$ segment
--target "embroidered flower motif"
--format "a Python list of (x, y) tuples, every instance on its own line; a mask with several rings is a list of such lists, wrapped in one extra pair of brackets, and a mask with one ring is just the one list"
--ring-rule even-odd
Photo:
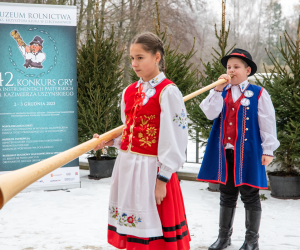
[(127, 217), (127, 222), (129, 223), (133, 223), (133, 221), (134, 221), (132, 216), (128, 216), (130, 217)]
[(149, 136), (153, 136), (157, 133), (157, 129), (154, 127), (149, 127), (151, 128), (147, 128), (147, 133)]
[(158, 84), (159, 83), (158, 78), (157, 76), (156, 78), (152, 79), (151, 82), (153, 84)]
[(122, 141), (124, 141), (127, 134), (127, 131), (125, 129), (122, 134)]
[[(142, 143), (139, 145), (145, 147), (143, 148), (151, 147), (153, 143), (156, 143), (156, 137), (157, 129), (149, 124), (149, 121), (153, 120), (155, 117), (155, 115), (152, 115), (148, 116), (144, 115), (144, 117), (141, 117), (141, 122), (140, 127), (142, 132), (146, 133), (146, 135), (142, 133), (139, 133), (138, 136), (140, 139), (139, 141)], [(140, 138), (140, 134), (142, 135)]]
[(142, 146), (147, 145), (151, 147), (152, 142), (150, 140), (149, 142), (149, 137), (144, 137), (146, 138), (142, 138), (142, 139), (138, 141), (142, 142), (141, 145)]
[(125, 139), (127, 134), (127, 131), (125, 130), (127, 127), (127, 125), (129, 122), (128, 116), (126, 114), (125, 119), (125, 127), (122, 134), (122, 141), (121, 139), (122, 143)]
[(175, 115), (173, 118), (173, 122), (176, 122), (174, 123), (178, 124), (179, 127), (182, 127), (182, 129), (186, 129), (187, 127), (187, 119), (186, 114), (184, 109), (183, 108), (181, 114), (180, 112), (180, 117), (176, 112)]
[(111, 215), (111, 217), (116, 219), (117, 220), (118, 220), (119, 212), (118, 213), (118, 208), (113, 208), (115, 207), (110, 208), (109, 206), (109, 211)]
[(137, 227), (138, 224), (142, 222), (142, 220), (139, 216), (138, 220), (135, 215), (128, 216), (126, 213), (122, 213), (122, 217), (118, 211), (118, 208), (110, 207), (109, 208), (109, 212), (111, 215), (111, 217), (117, 220), (117, 224), (121, 225), (119, 226), (133, 227)]
[(241, 92), (242, 92), (247, 88), (245, 87), (249, 84), (247, 83), (243, 83), (239, 85), (240, 87)]
[(142, 132), (141, 134), (140, 132), (138, 135), (139, 138), (142, 138), (143, 136)]

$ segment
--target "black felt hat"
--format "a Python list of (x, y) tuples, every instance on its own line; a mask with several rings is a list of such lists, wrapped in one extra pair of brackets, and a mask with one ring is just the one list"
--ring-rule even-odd
[(31, 43), (30, 41), (30, 45), (35, 44), (39, 44), (41, 47), (43, 42), (44, 41), (41, 37), (37, 36), (36, 35)]
[(257, 65), (252, 61), (252, 57), (249, 52), (246, 51), (241, 49), (235, 48), (230, 54), (222, 58), (221, 61), (222, 65), (226, 68), (227, 68), (227, 65), (228, 59), (232, 57), (236, 57), (241, 59), (245, 61), (251, 69), (251, 73), (248, 75), (250, 76), (254, 75), (256, 73), (257, 69)]

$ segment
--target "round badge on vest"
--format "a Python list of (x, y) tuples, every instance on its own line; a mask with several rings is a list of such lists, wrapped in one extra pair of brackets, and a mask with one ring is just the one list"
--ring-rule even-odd
[(246, 98), (243, 98), (241, 101), (241, 105), (245, 106), (249, 106), (250, 104), (250, 100)]
[(249, 90), (247, 90), (244, 92), (244, 96), (248, 98), (250, 98), (254, 95), (253, 91)]
[(155, 95), (156, 91), (156, 89), (154, 88), (150, 88), (146, 91), (145, 95), (149, 98), (150, 98)]

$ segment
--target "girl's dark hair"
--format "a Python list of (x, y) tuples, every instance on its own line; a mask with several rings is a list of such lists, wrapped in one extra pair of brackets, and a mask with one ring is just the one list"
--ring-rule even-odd
[(145, 51), (152, 53), (154, 55), (158, 52), (160, 53), (161, 57), (161, 59), (159, 63), (160, 70), (165, 71), (164, 49), (163, 44), (163, 43), (160, 38), (151, 32), (146, 32), (139, 35), (135, 36), (131, 43), (132, 44), (141, 44), (141, 45)]

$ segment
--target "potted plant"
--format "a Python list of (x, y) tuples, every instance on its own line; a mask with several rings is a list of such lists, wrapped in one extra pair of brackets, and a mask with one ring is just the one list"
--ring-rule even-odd
[[(91, 152), (92, 156), (88, 158), (90, 174), (88, 177), (90, 179), (100, 180), (98, 179), (104, 178), (111, 177), (114, 166), (117, 153), (116, 149), (112, 147), (109, 147), (109, 148), (101, 150)], [(103, 155), (100, 153), (103, 152)]]
[(294, 42), (292, 38), (285, 30), (283, 39), (280, 38), (280, 46), (277, 47), (281, 60), (275, 58), (273, 54), (267, 51), (267, 55), (274, 65), (274, 69), (270, 70), (271, 74), (262, 75), (263, 80), (261, 83), (257, 78), (257, 83), (266, 88), (271, 97), (276, 112), (277, 134), (278, 139), (280, 142), (280, 147), (274, 153), (274, 160), (272, 165), (278, 166), (276, 170), (268, 173), (271, 189), (271, 195), (276, 198), (290, 199), (288, 198), (299, 199), (300, 197), (300, 110), (300, 39), (299, 35), (300, 25), (300, 17), (299, 19), (296, 39)]
[[(110, 33), (104, 30), (103, 19), (100, 27), (96, 23), (96, 30), (92, 31), (85, 44), (82, 44), (77, 53), (77, 79), (78, 101), (78, 126), (79, 142), (81, 143), (92, 138), (94, 133), (102, 134), (121, 125), (120, 108), (120, 100), (122, 91), (124, 87), (122, 83), (123, 70), (120, 66), (122, 61), (123, 49), (119, 49), (118, 44), (114, 37), (115, 33), (113, 27)], [(106, 154), (102, 155), (102, 150), (94, 151), (91, 152), (93, 156), (88, 158), (91, 178), (98, 179), (111, 176), (117, 150), (113, 147), (106, 150)]]

